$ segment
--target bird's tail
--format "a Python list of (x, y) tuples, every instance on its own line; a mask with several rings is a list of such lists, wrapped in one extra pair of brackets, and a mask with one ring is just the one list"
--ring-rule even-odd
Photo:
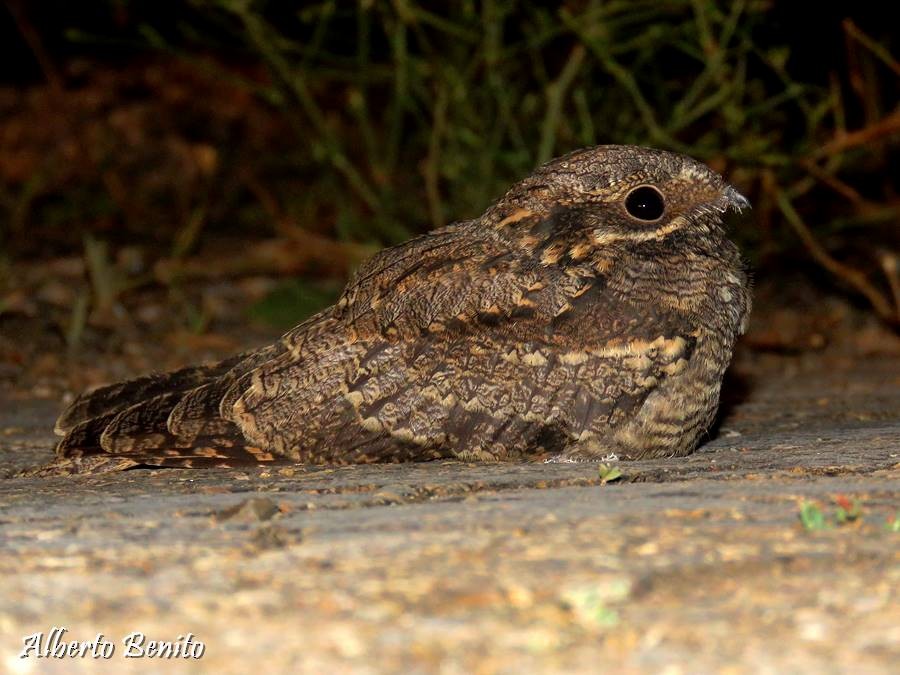
[(79, 396), (59, 417), (54, 431), (62, 437), (56, 448), (57, 458), (52, 464), (28, 475), (41, 475), (80, 473), (96, 473), (142, 465), (165, 467), (221, 467), (256, 466), (281, 459), (263, 449), (249, 444), (236, 424), (220, 416), (220, 403), (224, 395), (239, 377), (274, 355), (278, 348), (272, 347), (241, 355), (214, 365), (186, 368), (166, 374), (147, 376), (103, 387)]

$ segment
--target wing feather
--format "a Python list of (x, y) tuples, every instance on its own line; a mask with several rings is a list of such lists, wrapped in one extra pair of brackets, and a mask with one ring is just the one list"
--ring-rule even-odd
[(172, 391), (185, 391), (195, 387), (229, 370), (245, 356), (240, 355), (211, 366), (194, 366), (163, 374), (148, 375), (131, 380), (102, 387), (85, 393), (76, 398), (61, 414), (56, 423), (55, 430), (58, 435), (63, 435), (77, 425), (90, 419), (123, 410), (138, 402)]

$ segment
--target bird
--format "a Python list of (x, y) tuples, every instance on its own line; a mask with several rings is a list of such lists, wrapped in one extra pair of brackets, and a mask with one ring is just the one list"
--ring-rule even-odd
[(200, 365), (105, 386), (77, 397), (61, 414), (54, 429), (60, 436), (52, 471), (94, 473), (136, 467), (243, 467), (280, 463), (349, 464), (438, 460), (564, 462), (674, 458), (692, 453), (715, 419), (723, 377), (738, 337), (745, 331), (751, 306), (750, 277), (736, 245), (727, 237), (723, 214), (748, 208), (750, 202), (708, 166), (683, 154), (631, 145), (600, 145), (575, 151), (545, 163), (509, 189), (478, 218), (456, 222), (377, 253), (356, 271), (336, 303), (292, 328), (276, 342), (211, 365)]

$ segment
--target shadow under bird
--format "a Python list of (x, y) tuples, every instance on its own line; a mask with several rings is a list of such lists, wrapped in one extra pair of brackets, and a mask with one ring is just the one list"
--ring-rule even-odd
[(97, 472), (138, 466), (223, 467), (277, 462), (350, 463), (419, 461), (436, 459), (574, 461), (616, 456), (621, 459), (676, 457), (691, 453), (712, 422), (736, 337), (744, 331), (750, 306), (749, 283), (736, 246), (725, 237), (723, 212), (747, 208), (749, 202), (708, 167), (686, 156), (646, 148), (613, 145), (582, 149), (547, 163), (513, 187), (477, 219), (456, 223), (381, 252), (361, 267), (336, 304), (298, 325), (274, 344), (226, 360), (104, 387), (80, 396), (61, 414), (55, 431), (63, 436), (51, 472)]

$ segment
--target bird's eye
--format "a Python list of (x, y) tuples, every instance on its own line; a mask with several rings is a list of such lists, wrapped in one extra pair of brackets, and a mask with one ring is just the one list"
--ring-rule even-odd
[(665, 209), (665, 204), (663, 196), (660, 191), (651, 186), (645, 185), (634, 188), (627, 196), (625, 202), (625, 207), (628, 214), (637, 219), (644, 221), (656, 221), (662, 216)]

